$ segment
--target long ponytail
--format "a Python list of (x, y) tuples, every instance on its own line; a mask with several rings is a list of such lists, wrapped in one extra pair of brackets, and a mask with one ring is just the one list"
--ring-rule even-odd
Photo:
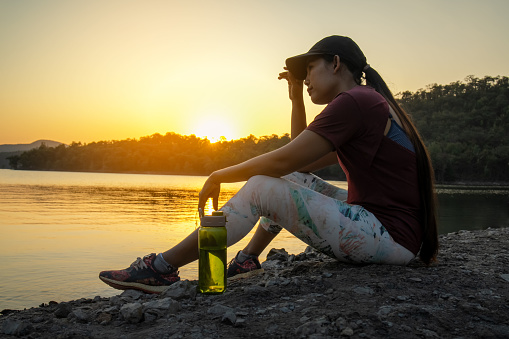
[[(418, 185), (420, 194), (422, 219), (424, 227), (423, 240), (419, 255), (422, 261), (428, 265), (436, 260), (439, 245), (438, 240), (437, 217), (438, 210), (436, 193), (435, 188), (435, 178), (430, 156), (427, 149), (424, 144), (422, 139), (415, 126), (410, 119), (409, 115), (405, 111), (397, 102), (386, 84), (377, 71), (372, 68), (367, 66), (364, 72), (367, 85), (371, 86), (384, 97), (395, 112), (400, 120), (403, 128), (407, 134), (415, 149), (417, 162), (418, 180)], [(358, 71), (354, 73), (358, 74)]]

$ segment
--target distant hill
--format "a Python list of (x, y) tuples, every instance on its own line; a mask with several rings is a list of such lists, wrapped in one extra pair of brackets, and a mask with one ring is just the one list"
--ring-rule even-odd
[(47, 147), (54, 147), (58, 146), (63, 143), (50, 140), (38, 140), (29, 144), (6, 144), (0, 145), (0, 153), (4, 152), (8, 152), (27, 151), (36, 148), (40, 147), (43, 142)]
[(6, 144), (0, 145), (0, 169), (5, 169), (10, 168), (8, 159), (6, 158), (15, 155), (19, 155), (24, 152), (35, 148), (39, 148), (43, 143), (49, 147), (54, 147), (58, 146), (63, 143), (50, 140), (38, 140), (34, 142), (29, 144)]

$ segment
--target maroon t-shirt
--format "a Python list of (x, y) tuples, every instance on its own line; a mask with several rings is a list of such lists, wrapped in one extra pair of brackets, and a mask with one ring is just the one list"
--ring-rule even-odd
[(350, 90), (339, 94), (314, 120), (307, 128), (327, 139), (334, 145), (340, 164), (346, 175), (348, 183), (348, 196), (347, 203), (362, 206), (376, 216), (395, 241), (415, 254), (419, 251), (422, 240), (422, 228), (420, 222), (420, 203), (415, 153), (384, 136), (384, 132), (389, 116), (389, 106), (385, 99), (370, 86), (357, 86)]

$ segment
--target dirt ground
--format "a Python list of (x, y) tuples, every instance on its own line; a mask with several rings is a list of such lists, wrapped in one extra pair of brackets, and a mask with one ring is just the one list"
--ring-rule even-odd
[(3, 310), (0, 319), (1, 339), (14, 336), (32, 338), (306, 338), (509, 338), (509, 228), (469, 232), (463, 231), (439, 237), (441, 245), (438, 263), (428, 267), (416, 260), (405, 267), (381, 265), (351, 265), (340, 263), (309, 249), (299, 255), (289, 255), (281, 250), (275, 250), (269, 259), (263, 263), (264, 270), (248, 276), (229, 280), (227, 292), (221, 295), (196, 295), (195, 281), (184, 281), (162, 295), (149, 295), (134, 291), (127, 291), (110, 298), (82, 299), (58, 304), (53, 302), (23, 311)]

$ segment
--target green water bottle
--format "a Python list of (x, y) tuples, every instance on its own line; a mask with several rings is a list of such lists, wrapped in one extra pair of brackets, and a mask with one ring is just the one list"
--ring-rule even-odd
[(199, 259), (199, 273), (198, 292), (206, 294), (219, 294), (225, 291), (227, 280), (226, 268), (227, 252), (227, 243), (226, 218), (221, 211), (215, 211), (209, 216), (201, 216), (200, 221), (200, 227), (198, 231)]

